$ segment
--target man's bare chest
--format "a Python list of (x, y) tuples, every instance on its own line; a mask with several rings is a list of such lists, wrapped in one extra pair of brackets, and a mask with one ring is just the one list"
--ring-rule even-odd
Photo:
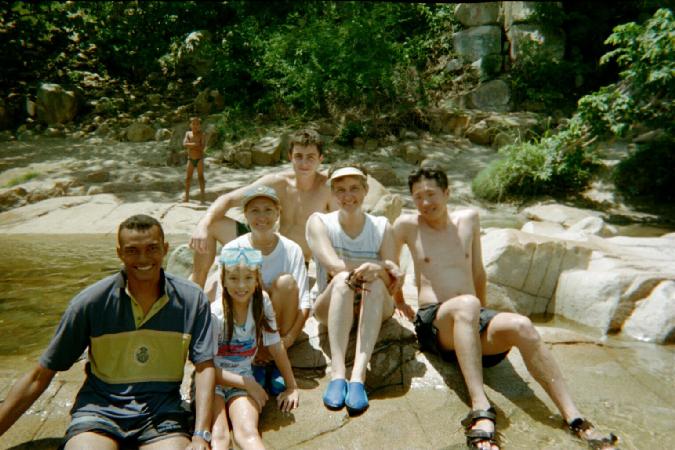
[(283, 209), (282, 210), (282, 221), (296, 223), (305, 223), (310, 215), (315, 212), (326, 212), (328, 203), (328, 199), (324, 191), (300, 191), (293, 189), (288, 189), (282, 200)]
[(413, 255), (419, 267), (423, 269), (429, 266), (434, 273), (439, 269), (453, 269), (470, 267), (471, 263), (471, 253), (470, 242), (458, 233), (456, 229), (439, 231), (427, 229), (417, 233), (414, 242), (414, 248)]

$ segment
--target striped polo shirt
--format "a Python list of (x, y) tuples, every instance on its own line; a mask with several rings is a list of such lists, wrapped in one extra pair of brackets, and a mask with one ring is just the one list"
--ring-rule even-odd
[(121, 271), (86, 288), (71, 300), (48, 347), (39, 360), (41, 366), (57, 371), (68, 370), (88, 347), (87, 376), (71, 411), (72, 415), (99, 414), (115, 419), (147, 416), (163, 412), (170, 412), (179, 407), (180, 401), (179, 389), (183, 376), (186, 357), (196, 364), (213, 359), (215, 350), (209, 304), (202, 290), (192, 283), (162, 271), (160, 283), (162, 295), (145, 316), (127, 291), (125, 272)]

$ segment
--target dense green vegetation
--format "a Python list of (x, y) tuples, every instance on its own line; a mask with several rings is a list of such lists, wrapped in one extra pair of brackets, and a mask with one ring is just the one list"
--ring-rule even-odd
[[(220, 136), (233, 139), (251, 128), (251, 121), (282, 121), (290, 125), (319, 117), (331, 117), (339, 127), (335, 141), (348, 145), (357, 137), (375, 136), (374, 117), (405, 117), (417, 108), (427, 106), (477, 80), (465, 66), (460, 72), (444, 69), (453, 55), (452, 33), (458, 29), (453, 4), (424, 3), (277, 1), (272, 3), (235, 0), (214, 2), (181, 1), (73, 2), (4, 2), (0, 16), (0, 92), (6, 93), (5, 106), (16, 118), (15, 127), (25, 120), (25, 97), (34, 96), (37, 84), (48, 80), (77, 88), (94, 97), (117, 97), (124, 105), (109, 114), (125, 112), (134, 117), (134, 98), (156, 92), (170, 108), (184, 107), (206, 89), (217, 89), (222, 96)], [(563, 2), (562, 12), (552, 3), (538, 3), (538, 21), (566, 32), (566, 51), (563, 60), (549, 60), (539, 52), (527, 52), (512, 65), (506, 77), (512, 84), (514, 104), (551, 113), (555, 116), (577, 114), (532, 142), (518, 144), (502, 149), (503, 158), (478, 176), (473, 186), (478, 195), (493, 200), (532, 194), (574, 192), (589, 182), (595, 163), (594, 141), (616, 137), (629, 139), (650, 130), (660, 129), (663, 143), (642, 143), (616, 173), (617, 185), (629, 195), (651, 195), (672, 183), (669, 173), (629, 186), (630, 173), (642, 164), (658, 164), (655, 154), (667, 159), (675, 121), (673, 115), (673, 20), (670, 8), (642, 20), (640, 14), (654, 12), (656, 5), (673, 1), (644, 0), (640, 2)], [(79, 116), (86, 116), (94, 107), (84, 101)]]
[[(293, 116), (333, 115), (334, 111), (353, 108), (373, 114), (388, 109), (423, 105), (441, 89), (452, 89), (453, 75), (434, 69), (442, 58), (452, 54), (452, 32), (457, 30), (452, 4), (364, 2), (277, 1), (272, 3), (237, 1), (223, 2), (171, 1), (79, 2), (8, 2), (0, 19), (0, 40), (4, 46), (0, 58), (0, 91), (30, 94), (41, 81), (78, 84), (95, 73), (101, 80), (158, 89), (176, 103), (206, 87), (219, 89), (230, 115), (261, 114), (284, 119)], [(522, 58), (511, 70), (516, 102), (541, 103), (546, 108), (570, 104), (600, 81), (616, 75), (610, 70), (598, 75), (597, 59), (603, 52), (604, 31), (625, 17), (633, 17), (654, 0), (639, 2), (607, 2), (605, 7), (580, 3), (564, 4), (564, 12), (545, 3), (539, 5), (541, 21), (567, 30), (570, 53), (561, 61)]]
[(333, 108), (360, 108), (379, 109), (394, 105), (404, 106), (422, 101), (424, 94), (417, 72), (427, 64), (427, 55), (452, 30), (450, 9), (455, 5), (369, 2), (279, 2), (269, 3), (237, 1), (225, 2), (84, 2), (14, 2), (0, 24), (0, 35), (7, 44), (3, 53), (6, 70), (0, 78), (0, 86), (8, 90), (16, 88), (16, 79), (31, 84), (46, 79), (55, 82), (74, 82), (92, 71), (104, 77), (119, 78), (131, 83), (165, 84), (172, 80), (188, 83), (198, 80), (200, 85), (218, 89), (224, 96), (227, 109), (285, 116), (326, 114)]
[(620, 80), (580, 99), (577, 113), (557, 131), (536, 141), (511, 145), (499, 150), (503, 157), (481, 172), (474, 181), (473, 190), (479, 196), (493, 201), (511, 197), (544, 193), (553, 194), (578, 191), (590, 178), (594, 165), (594, 142), (599, 138), (634, 137), (649, 130), (660, 130), (660, 137), (658, 141), (642, 145), (626, 160), (619, 165), (615, 175), (617, 187), (629, 196), (651, 195), (661, 199), (672, 199), (675, 182), (673, 138), (675, 111), (673, 104), (675, 97), (675, 24), (672, 11), (661, 8), (643, 26), (632, 22), (616, 27), (606, 42), (616, 47), (601, 58), (602, 64), (614, 60), (621, 67)]

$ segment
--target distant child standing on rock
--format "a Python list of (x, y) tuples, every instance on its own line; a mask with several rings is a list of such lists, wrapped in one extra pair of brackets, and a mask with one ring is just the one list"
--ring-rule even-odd
[(221, 268), (222, 298), (211, 303), (211, 310), (217, 347), (214, 362), (216, 366), (216, 392), (212, 410), (213, 420), (211, 449), (216, 450), (230, 449), (228, 422), (231, 423), (234, 439), (240, 449), (263, 449), (264, 447), (258, 428), (259, 415), (268, 398), (264, 388), (254, 377), (252, 363), (260, 345), (264, 345), (273, 357), (285, 381), (286, 389), (277, 396), (277, 404), (282, 411), (289, 412), (297, 407), (299, 402), (299, 393), (290, 362), (276, 327), (275, 313), (268, 295), (263, 291), (260, 272), (263, 260), (262, 253), (254, 248), (224, 248), (219, 259)]
[(186, 175), (186, 188), (183, 202), (189, 202), (189, 197), (192, 175), (195, 167), (197, 168), (200, 191), (200, 202), (204, 203), (205, 188), (204, 167), (204, 149), (206, 145), (206, 139), (201, 127), (201, 122), (198, 116), (190, 118), (190, 125), (191, 129), (186, 132), (183, 142), (183, 146), (187, 149), (187, 155), (188, 157)]

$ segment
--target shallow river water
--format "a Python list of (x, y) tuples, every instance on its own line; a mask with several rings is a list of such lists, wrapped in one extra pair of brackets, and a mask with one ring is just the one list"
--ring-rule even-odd
[[(9, 339), (0, 339), (0, 360), (10, 357), (25, 356), (38, 356), (49, 341), (65, 308), (72, 297), (85, 287), (118, 270), (121, 266), (115, 250), (115, 236), (109, 235), (0, 235), (0, 331)], [(187, 241), (186, 236), (167, 236), (170, 249)]]

